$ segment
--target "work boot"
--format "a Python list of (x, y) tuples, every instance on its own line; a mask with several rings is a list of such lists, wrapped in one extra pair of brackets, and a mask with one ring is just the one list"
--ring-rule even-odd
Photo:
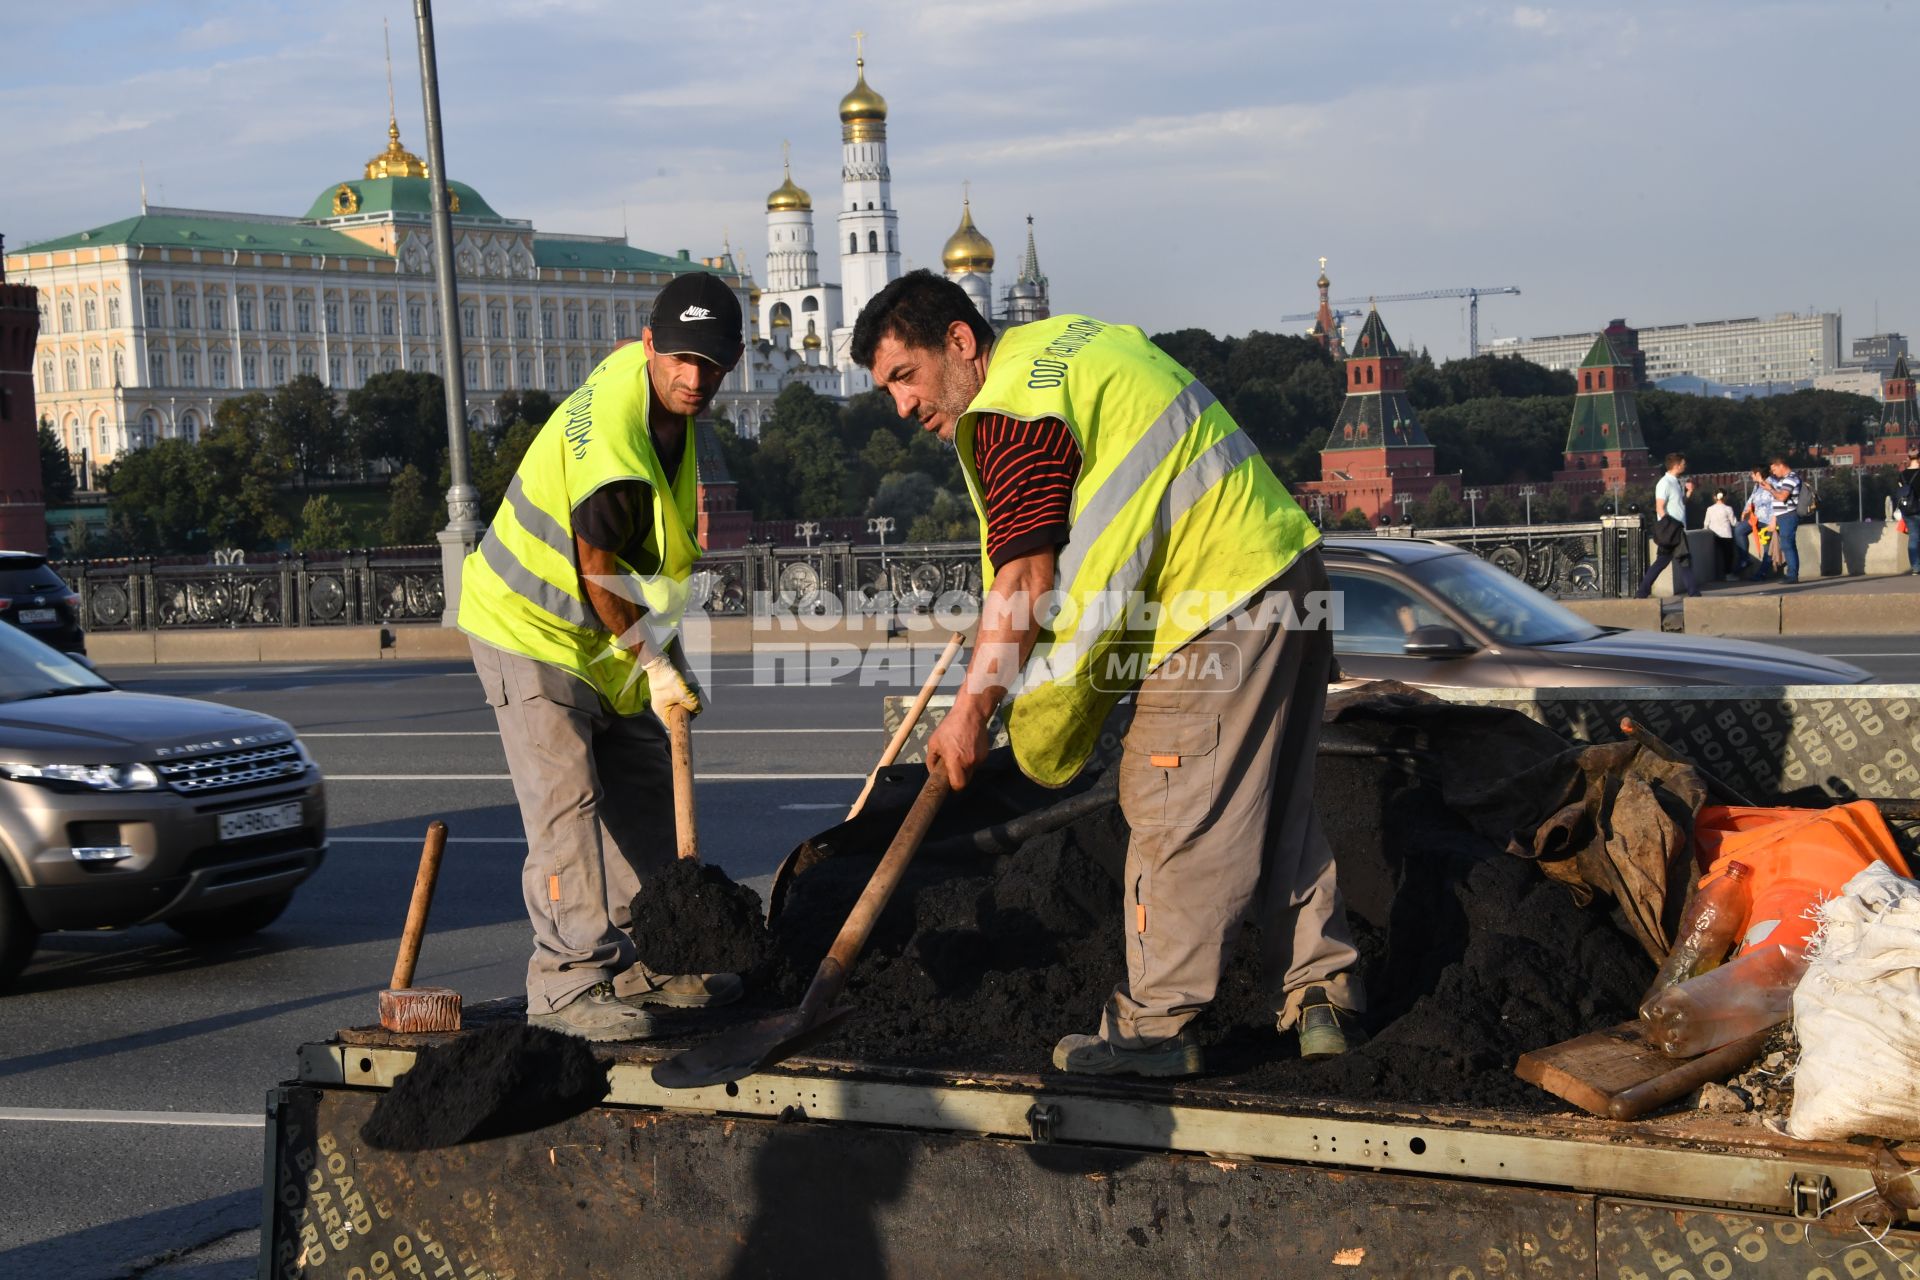
[(1097, 1035), (1076, 1034), (1065, 1036), (1055, 1047), (1051, 1060), (1056, 1069), (1075, 1074), (1130, 1074), (1152, 1077), (1173, 1077), (1199, 1074), (1204, 1068), (1202, 1048), (1191, 1029), (1183, 1029), (1178, 1035), (1144, 1048), (1126, 1048), (1115, 1045)]
[(1306, 989), (1297, 1025), (1301, 1059), (1306, 1060), (1323, 1059), (1341, 1055), (1348, 1050), (1348, 1039), (1340, 1020), (1341, 1012), (1332, 1002), (1322, 987), (1315, 986)]
[(731, 973), (687, 974), (670, 975), (653, 973), (642, 964), (636, 964), (613, 979), (612, 985), (615, 994), (622, 1003), (637, 1010), (647, 1005), (662, 1005), (680, 1008), (705, 1008), (730, 1004), (741, 997), (744, 985), (739, 976)]
[(556, 1031), (592, 1042), (615, 1042), (644, 1040), (657, 1033), (653, 1021), (646, 1013), (630, 1006), (617, 996), (610, 982), (603, 981), (594, 985), (557, 1010), (549, 1013), (528, 1013), (528, 1025)]

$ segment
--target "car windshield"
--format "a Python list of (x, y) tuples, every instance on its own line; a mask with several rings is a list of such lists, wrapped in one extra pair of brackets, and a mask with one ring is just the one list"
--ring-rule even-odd
[(1499, 640), (1518, 645), (1543, 646), (1587, 640), (1601, 634), (1597, 627), (1490, 563), (1468, 553), (1437, 556), (1420, 564), (1416, 572), (1421, 581)]
[(71, 693), (109, 690), (113, 686), (70, 658), (20, 631), (10, 624), (0, 621), (0, 703)]

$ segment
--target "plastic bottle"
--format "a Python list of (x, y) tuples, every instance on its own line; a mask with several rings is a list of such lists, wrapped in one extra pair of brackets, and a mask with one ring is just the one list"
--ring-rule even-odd
[(1651, 1005), (1663, 992), (1721, 964), (1744, 931), (1750, 902), (1751, 868), (1739, 861), (1728, 862), (1723, 872), (1695, 894), (1689, 914), (1677, 931), (1675, 943), (1639, 1006), (1645, 1018)]
[(1673, 1057), (1694, 1057), (1786, 1020), (1791, 1013), (1793, 992), (1809, 964), (1803, 952), (1797, 948), (1765, 946), (1746, 952), (1730, 962), (1658, 995), (1644, 1014), (1646, 1039)]

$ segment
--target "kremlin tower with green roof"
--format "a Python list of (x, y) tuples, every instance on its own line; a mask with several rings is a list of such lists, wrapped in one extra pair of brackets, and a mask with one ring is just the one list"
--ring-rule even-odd
[(1555, 483), (1566, 487), (1570, 495), (1581, 492), (1607, 492), (1632, 486), (1650, 478), (1656, 469), (1649, 456), (1638, 414), (1636, 360), (1638, 353), (1635, 332), (1621, 325), (1597, 335), (1586, 357), (1575, 371), (1576, 395), (1563, 455), (1564, 467), (1555, 473)]

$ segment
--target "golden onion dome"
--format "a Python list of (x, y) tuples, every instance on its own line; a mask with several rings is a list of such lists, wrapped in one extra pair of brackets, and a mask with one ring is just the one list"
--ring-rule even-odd
[(856, 120), (870, 120), (885, 121), (887, 114), (887, 105), (885, 99), (868, 85), (864, 78), (864, 57), (856, 58), (857, 76), (856, 86), (840, 101), (839, 116), (843, 123), (850, 123)]
[(790, 317), (785, 311), (780, 312), (776, 312), (771, 321), (772, 326), (776, 328), (790, 328), (792, 322)]
[(1330, 280), (1323, 269), (1317, 281), (1318, 288), (1323, 290), (1329, 288), (1330, 284)]
[(972, 272), (990, 272), (995, 262), (994, 249), (990, 242), (976, 227), (971, 217), (969, 200), (963, 200), (963, 213), (960, 225), (946, 243), (942, 252), (943, 265), (949, 274)]
[(365, 167), (365, 179), (370, 180), (393, 177), (428, 177), (427, 165), (421, 158), (402, 147), (396, 120), (390, 117), (388, 134), (389, 142), (386, 150), (367, 161)]
[(810, 350), (819, 350), (822, 346), (822, 339), (815, 333), (808, 333), (804, 338), (802, 344), (803, 348)]
[(748, 288), (748, 295), (750, 301), (757, 304), (763, 295), (763, 291), (758, 284), (750, 281)]
[(790, 166), (785, 173), (783, 183), (767, 196), (766, 207), (767, 212), (786, 211), (811, 211), (813, 207), (810, 194), (797, 186), (791, 178)]

